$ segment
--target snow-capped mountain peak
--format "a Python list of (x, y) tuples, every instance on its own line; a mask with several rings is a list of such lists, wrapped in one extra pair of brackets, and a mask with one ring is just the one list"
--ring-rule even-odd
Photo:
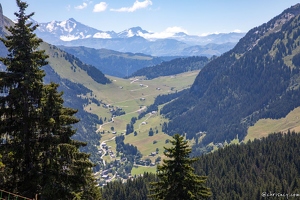
[(137, 36), (142, 36), (144, 34), (149, 33), (148, 31), (144, 30), (140, 27), (139, 26), (137, 27), (133, 27), (129, 29), (127, 29), (119, 33), (118, 34), (119, 37), (123, 38)]
[(51, 35), (55, 38), (58, 38), (63, 41), (69, 41), (81, 39), (94, 38), (113, 38), (116, 33), (112, 31), (108, 32), (106, 32), (92, 28), (81, 23), (72, 18), (69, 19), (64, 21), (53, 21), (46, 23), (40, 23), (38, 28), (37, 30), (37, 34), (42, 33), (47, 33)]

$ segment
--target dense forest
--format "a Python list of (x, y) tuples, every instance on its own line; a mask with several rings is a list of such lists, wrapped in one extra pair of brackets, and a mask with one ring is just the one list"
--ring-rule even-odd
[[(293, 132), (288, 132), (287, 134), (277, 133), (272, 134), (267, 137), (260, 140), (256, 140), (238, 145), (231, 145), (227, 146), (207, 155), (200, 156), (197, 162), (193, 164), (197, 175), (207, 175), (207, 185), (212, 191), (212, 195), (211, 199), (222, 199), (226, 200), (239, 199), (265, 199), (264, 195), (290, 195), (290, 199), (294, 195), (300, 195), (300, 191), (299, 187), (300, 183), (300, 173), (299, 169), (300, 163), (300, 149), (298, 148), (300, 144), (300, 134)], [(124, 200), (129, 198), (135, 200), (142, 200), (149, 199), (146, 194), (149, 194), (150, 185), (149, 182), (157, 181), (157, 177), (153, 174), (144, 173), (142, 177), (139, 177), (124, 184), (117, 182), (108, 183), (102, 190), (102, 194), (104, 199)], [(288, 199), (286, 196), (281, 199)]]
[(287, 18), (288, 12), (292, 15), (299, 13), (300, 4), (286, 10), (278, 17), (276, 17), (269, 22), (252, 30), (237, 44), (235, 48), (210, 62), (203, 68), (197, 77), (188, 94), (183, 95), (176, 100), (168, 104), (161, 109), (161, 113), (171, 120), (168, 124), (167, 128), (165, 132), (171, 135), (178, 133), (186, 133), (189, 139), (196, 138), (199, 132), (207, 132), (200, 146), (205, 145), (211, 142), (215, 143), (232, 140), (238, 134), (241, 139), (246, 135), (247, 128), (261, 118), (273, 118), (275, 119), (283, 117), (296, 107), (300, 106), (299, 98), (300, 94), (298, 78), (299, 76), (299, 67), (287, 61), (288, 59), (296, 61), (298, 59), (291, 59), (296, 55), (300, 48), (300, 36), (299, 15), (292, 18)]
[(140, 69), (131, 75), (131, 77), (138, 76), (144, 76), (148, 79), (153, 79), (162, 76), (176, 75), (177, 74), (189, 71), (198, 70), (204, 67), (209, 61), (210, 60), (206, 57), (202, 56), (192, 56), (194, 57), (181, 58), (177, 58), (170, 61), (166, 61), (154, 66)]
[(299, 175), (300, 158), (299, 155), (300, 151), (298, 147), (300, 143), (300, 134), (293, 132), (289, 132), (285, 134), (280, 133), (272, 134), (266, 138), (239, 145), (231, 145), (213, 153), (201, 157), (194, 167), (199, 174), (204, 174), (208, 176), (208, 186), (212, 188), (215, 199), (263, 199), (262, 192), (273, 193), (292, 194), (296, 193), (300, 194), (299, 186), (300, 182)]

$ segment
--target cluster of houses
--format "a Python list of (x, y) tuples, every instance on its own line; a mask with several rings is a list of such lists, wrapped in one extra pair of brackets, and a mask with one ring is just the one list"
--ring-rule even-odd
[[(108, 154), (109, 154), (111, 158), (115, 158), (115, 154), (114, 153), (111, 149), (111, 146), (106, 146), (108, 145), (104, 142), (100, 145), (102, 145), (102, 149), (105, 149)], [(103, 152), (102, 152), (100, 153), (105, 153)]]
[(109, 173), (113, 172), (112, 171), (111, 167), (110, 169), (109, 169), (102, 171), (101, 178), (105, 179), (106, 180), (110, 179)]

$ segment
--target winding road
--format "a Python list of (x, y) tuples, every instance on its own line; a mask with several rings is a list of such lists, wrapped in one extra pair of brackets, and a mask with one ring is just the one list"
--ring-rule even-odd
[(116, 136), (114, 136), (114, 137), (107, 140), (104, 140), (100, 145), (100, 147), (103, 153), (101, 157), (101, 159), (103, 160), (103, 164), (105, 167), (106, 164), (104, 159), (103, 158), (107, 152), (105, 148), (103, 148), (103, 144), (109, 141), (114, 140)]

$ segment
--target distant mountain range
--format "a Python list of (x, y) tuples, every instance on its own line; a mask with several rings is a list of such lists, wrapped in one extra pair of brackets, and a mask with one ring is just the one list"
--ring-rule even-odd
[(182, 32), (174, 33), (165, 37), (161, 37), (154, 33), (144, 30), (140, 27), (133, 27), (118, 33), (111, 31), (102, 31), (85, 25), (72, 18), (64, 21), (54, 21), (46, 23), (39, 23), (33, 20), (31, 21), (34, 23), (38, 23), (39, 27), (36, 31), (37, 36), (41, 38), (46, 42), (56, 45), (75, 46), (82, 46), (99, 49), (104, 48), (123, 52), (142, 53), (154, 56), (206, 56), (219, 55), (233, 48), (236, 43), (246, 34), (244, 33), (227, 33), (213, 34), (205, 36), (188, 35), (188, 34)]

